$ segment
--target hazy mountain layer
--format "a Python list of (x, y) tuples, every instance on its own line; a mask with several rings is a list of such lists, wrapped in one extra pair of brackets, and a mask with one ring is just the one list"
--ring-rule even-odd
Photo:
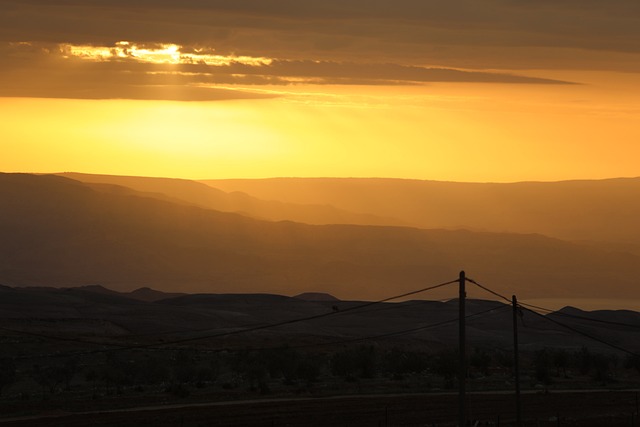
[(225, 191), (241, 191), (256, 197), (290, 203), (306, 203), (329, 204), (338, 208), (397, 218), (414, 226), (425, 228), (461, 228), (480, 231), (538, 233), (563, 239), (581, 241), (590, 240), (610, 243), (610, 248), (640, 252), (640, 189), (640, 178), (557, 182), (526, 182), (509, 184), (489, 183), (462, 183), (392, 179), (278, 178), (257, 180), (211, 180), (203, 182)]
[(270, 220), (288, 220), (311, 224), (350, 224), (373, 225), (407, 225), (401, 221), (388, 217), (380, 217), (375, 215), (354, 213), (325, 204), (299, 204), (262, 200), (237, 191), (225, 192), (195, 181), (179, 179), (82, 174), (76, 173), (64, 173), (60, 175), (86, 183), (99, 184), (93, 187), (98, 190), (107, 192), (126, 193), (124, 187), (143, 193), (147, 197), (187, 204), (220, 211), (237, 213), (259, 219)]
[[(640, 261), (638, 256), (610, 252), (536, 235), (507, 234), (345, 225), (312, 226), (288, 222), (271, 222), (133, 195), (101, 192), (77, 181), (57, 176), (1, 174), (0, 183), (0, 283), (13, 286), (36, 285), (68, 286), (100, 284), (119, 290), (130, 290), (145, 286), (176, 292), (266, 292), (292, 295), (304, 292), (328, 292), (341, 299), (376, 299), (455, 279), (461, 267), (473, 278), (508, 296), (515, 292), (519, 297), (637, 297), (640, 293), (636, 271)], [(426, 294), (425, 298), (450, 298), (457, 296), (457, 289), (450, 287)]]

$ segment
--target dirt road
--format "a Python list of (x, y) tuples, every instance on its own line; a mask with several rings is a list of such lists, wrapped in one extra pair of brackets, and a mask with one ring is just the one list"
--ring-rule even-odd
[[(257, 400), (141, 407), (115, 410), (74, 413), (59, 413), (27, 418), (0, 421), (1, 427), (63, 426), (67, 427), (84, 426), (224, 426), (270, 427), (283, 426), (319, 427), (324, 426), (454, 426), (457, 414), (457, 396), (453, 394), (342, 396), (318, 398)], [(527, 393), (523, 395), (523, 411), (527, 426), (632, 426), (632, 413), (636, 411), (636, 391), (590, 391), (580, 392)], [(480, 393), (468, 395), (468, 417), (472, 420), (478, 420), (487, 425), (512, 426), (515, 418), (513, 395), (506, 393)], [(636, 426), (640, 424), (635, 418)]]

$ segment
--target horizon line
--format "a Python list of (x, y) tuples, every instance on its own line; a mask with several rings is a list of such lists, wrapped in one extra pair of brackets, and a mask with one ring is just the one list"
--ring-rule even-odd
[(555, 179), (544, 180), (542, 179), (529, 179), (509, 181), (484, 180), (474, 181), (460, 181), (449, 179), (417, 178), (382, 176), (368, 175), (370, 176), (313, 176), (276, 176), (254, 177), (253, 178), (243, 177), (207, 178), (187, 178), (179, 176), (153, 175), (135, 175), (112, 173), (107, 173), (68, 171), (44, 172), (22, 171), (0, 171), (0, 173), (12, 174), (55, 175), (75, 174), (80, 175), (107, 176), (134, 178), (171, 179), (199, 182), (214, 181), (232, 181), (236, 180), (251, 181), (282, 180), (290, 179), (301, 180), (383, 180), (406, 181), (433, 182), (457, 184), (517, 184), (536, 183), (545, 184), (573, 182), (587, 182), (640, 179), (640, 175), (632, 176), (620, 176), (593, 178), (577, 178)]

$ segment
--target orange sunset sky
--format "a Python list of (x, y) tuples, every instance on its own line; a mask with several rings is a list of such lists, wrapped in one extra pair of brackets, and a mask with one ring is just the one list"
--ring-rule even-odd
[(372, 176), (464, 181), (508, 181), (640, 176), (640, 3), (636, 0), (565, 0), (561, 1), (471, 0), (326, 0), (322, 1), (260, 0), (228, 1), (0, 0), (0, 172), (75, 172), (196, 178), (255, 178), (279, 176)]

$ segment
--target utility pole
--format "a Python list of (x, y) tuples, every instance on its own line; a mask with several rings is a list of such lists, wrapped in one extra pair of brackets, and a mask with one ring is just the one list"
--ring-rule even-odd
[(459, 420), (458, 427), (466, 427), (466, 404), (465, 400), (466, 396), (466, 361), (465, 326), (465, 302), (466, 294), (465, 285), (466, 279), (464, 270), (459, 273), (459, 374)]
[(516, 424), (518, 427), (522, 426), (521, 400), (520, 395), (520, 387), (519, 364), (518, 330), (517, 323), (518, 312), (517, 299), (514, 294), (512, 298), (513, 326), (513, 335), (514, 357), (514, 373), (515, 387), (516, 409)]

